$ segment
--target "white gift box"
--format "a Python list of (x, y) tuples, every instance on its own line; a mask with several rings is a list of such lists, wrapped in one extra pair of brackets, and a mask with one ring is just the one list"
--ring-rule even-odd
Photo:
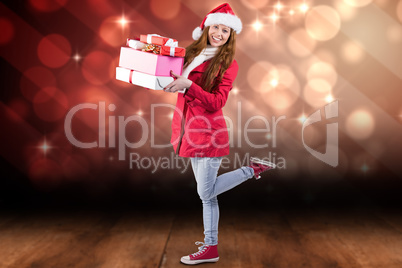
[(169, 84), (174, 81), (173, 77), (167, 76), (157, 76), (139, 72), (137, 71), (121, 67), (116, 67), (116, 79), (122, 81), (143, 87), (156, 90), (161, 90)]

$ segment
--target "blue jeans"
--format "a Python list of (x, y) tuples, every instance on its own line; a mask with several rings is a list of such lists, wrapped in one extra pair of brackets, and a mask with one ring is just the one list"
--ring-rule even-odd
[(191, 162), (197, 185), (197, 190), (203, 205), (203, 219), (205, 240), (203, 241), (207, 245), (218, 245), (218, 233), (219, 209), (217, 197), (218, 195), (231, 189), (245, 181), (253, 177), (254, 173), (253, 169), (250, 167), (242, 167), (233, 171), (223, 174), (217, 177), (218, 170), (222, 161), (222, 157), (204, 157), (200, 158), (191, 158)]

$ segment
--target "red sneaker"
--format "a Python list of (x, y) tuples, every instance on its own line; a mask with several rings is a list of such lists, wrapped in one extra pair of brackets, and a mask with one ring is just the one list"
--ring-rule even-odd
[(202, 244), (202, 246), (198, 248), (199, 250), (198, 252), (191, 254), (187, 256), (183, 256), (180, 261), (185, 264), (192, 265), (203, 263), (212, 262), (217, 262), (219, 259), (218, 251), (217, 249), (217, 245), (205, 245), (205, 244), (201, 242), (197, 242), (194, 244), (198, 245)]
[(254, 175), (256, 179), (260, 179), (261, 178), (260, 173), (261, 173), (270, 169), (272, 169), (276, 167), (276, 165), (270, 162), (258, 159), (259, 158), (251, 157), (250, 162), (251, 162), (250, 167), (253, 168), (254, 172)]

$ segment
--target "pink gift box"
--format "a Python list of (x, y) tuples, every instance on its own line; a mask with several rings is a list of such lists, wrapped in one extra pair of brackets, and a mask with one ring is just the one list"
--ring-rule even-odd
[(156, 90), (161, 90), (175, 80), (170, 76), (156, 76), (139, 72), (134, 70), (127, 69), (122, 67), (116, 67), (116, 79), (122, 81), (143, 87)]
[(131, 48), (127, 47), (122, 47), (120, 54), (119, 66), (130, 69), (149, 74), (157, 76), (170, 76), (170, 70), (177, 74), (181, 75), (184, 61), (184, 58), (180, 57), (174, 57), (158, 55), (153, 53), (145, 52)]

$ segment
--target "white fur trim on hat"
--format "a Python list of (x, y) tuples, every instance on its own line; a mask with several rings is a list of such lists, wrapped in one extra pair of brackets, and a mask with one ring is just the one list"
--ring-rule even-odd
[(210, 13), (212, 14), (208, 14), (204, 24), (206, 26), (204, 27), (210, 26), (216, 24), (222, 24), (226, 26), (231, 28), (238, 34), (241, 32), (242, 28), (242, 23), (240, 19), (236, 16), (228, 13)]
[(194, 40), (198, 40), (201, 36), (203, 32), (203, 30), (199, 27), (197, 27), (193, 30), (192, 37)]

